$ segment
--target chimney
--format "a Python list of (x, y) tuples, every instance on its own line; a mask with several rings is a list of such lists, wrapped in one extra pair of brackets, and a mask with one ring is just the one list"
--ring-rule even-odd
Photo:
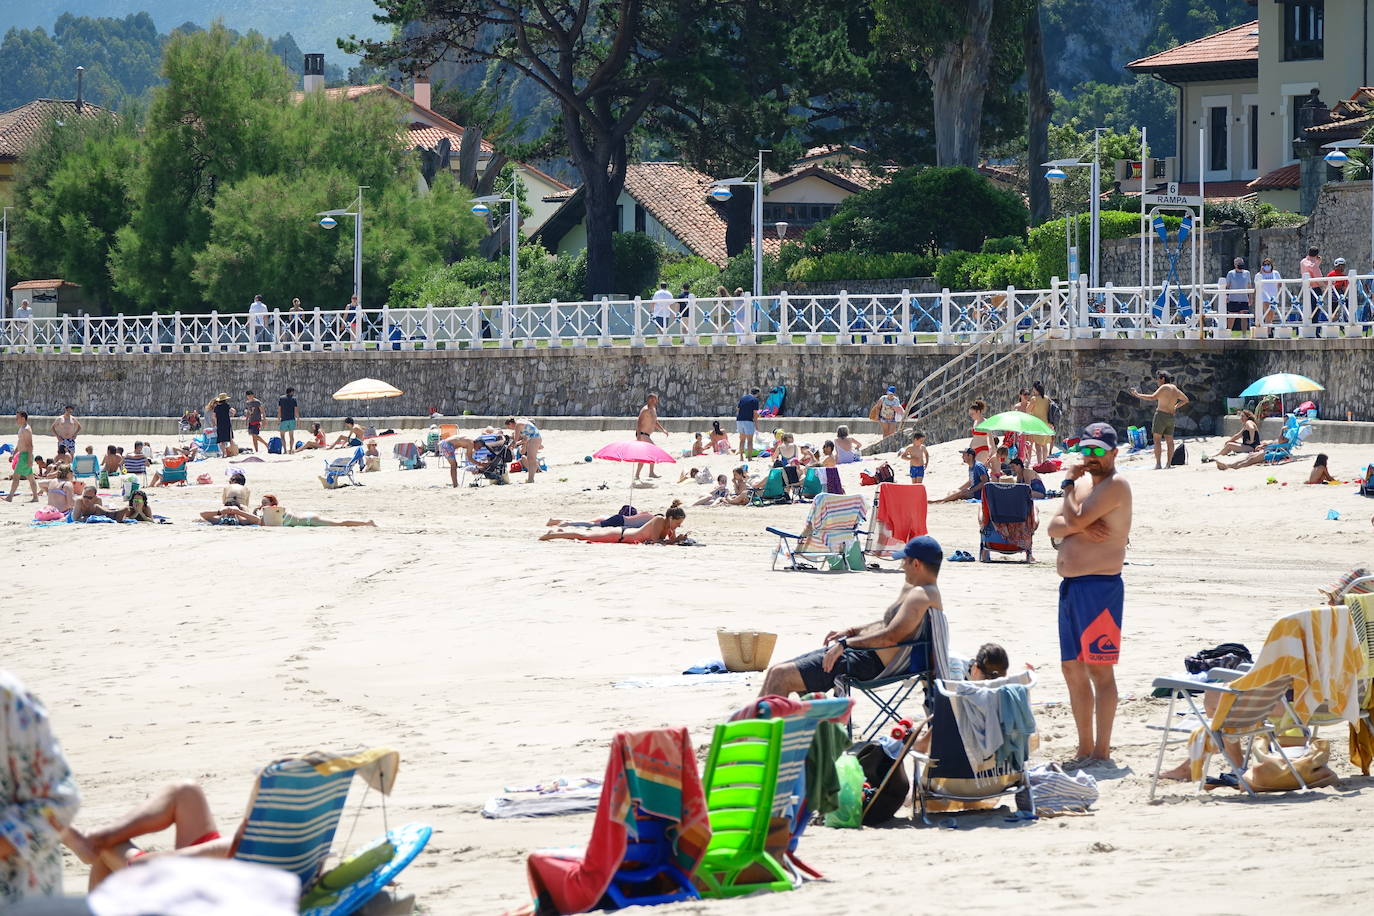
[(415, 75), (413, 95), (414, 100), (417, 105), (426, 109), (431, 109), (431, 85), (428, 73)]
[(75, 108), (77, 112), (81, 112), (84, 104), (83, 93), (84, 67), (79, 65), (76, 69), (77, 87), (75, 101)]
[(324, 87), (324, 53), (306, 53), (304, 57), (304, 71), (303, 84), (304, 92), (308, 94), (321, 91)]

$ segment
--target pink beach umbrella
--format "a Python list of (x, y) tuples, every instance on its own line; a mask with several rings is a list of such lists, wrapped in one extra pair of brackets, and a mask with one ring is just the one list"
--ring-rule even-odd
[(649, 441), (637, 440), (627, 440), (608, 444), (593, 454), (595, 458), (603, 460), (641, 464), (675, 463), (675, 458), (665, 450)]

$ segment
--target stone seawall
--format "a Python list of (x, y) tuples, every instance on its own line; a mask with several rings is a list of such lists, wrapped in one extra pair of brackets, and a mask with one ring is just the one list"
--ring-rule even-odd
[[(434, 409), (446, 415), (631, 416), (650, 390), (661, 394), (663, 415), (733, 418), (734, 405), (744, 388), (788, 385), (787, 416), (864, 417), (888, 383), (905, 395), (926, 375), (959, 352), (955, 346), (754, 346), (478, 351), (169, 355), (17, 355), (0, 358), (0, 411), (50, 415), (69, 402), (83, 415), (167, 417), (204, 404), (220, 390), (239, 398), (251, 388), (270, 406), (286, 385), (296, 388), (303, 416), (335, 416), (352, 406), (332, 401), (331, 393), (346, 382), (364, 376), (378, 377), (404, 390), (403, 398), (356, 406), (361, 415), (426, 417)], [(1323, 416), (1372, 419), (1368, 392), (1374, 389), (1374, 337), (1331, 340), (1063, 340), (1046, 342), (985, 380), (977, 392), (997, 410), (1008, 408), (1018, 389), (1039, 378), (1065, 409), (1066, 425), (1106, 418), (1120, 426), (1148, 423), (1152, 405), (1132, 398), (1129, 387), (1152, 390), (1152, 374), (1160, 368), (1172, 373), (1193, 402), (1179, 418), (1180, 433), (1213, 433), (1230, 397), (1261, 375), (1282, 371), (1309, 375), (1328, 387), (1320, 400)], [(938, 439), (956, 435), (957, 427), (927, 431)]]

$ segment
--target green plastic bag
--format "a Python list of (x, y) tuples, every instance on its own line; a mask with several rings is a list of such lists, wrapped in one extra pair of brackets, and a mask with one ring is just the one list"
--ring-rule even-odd
[(847, 752), (840, 755), (835, 764), (836, 772), (840, 782), (840, 790), (838, 799), (839, 807), (825, 816), (825, 826), (839, 828), (858, 828), (862, 826), (863, 790), (865, 775), (861, 764), (855, 756)]

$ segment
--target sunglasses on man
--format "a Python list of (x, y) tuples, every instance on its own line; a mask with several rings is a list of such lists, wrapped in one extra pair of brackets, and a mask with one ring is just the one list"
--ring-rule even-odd
[(1110, 450), (1102, 447), (1092, 447), (1080, 446), (1076, 449), (1079, 454), (1086, 456), (1101, 457), (1107, 456)]

